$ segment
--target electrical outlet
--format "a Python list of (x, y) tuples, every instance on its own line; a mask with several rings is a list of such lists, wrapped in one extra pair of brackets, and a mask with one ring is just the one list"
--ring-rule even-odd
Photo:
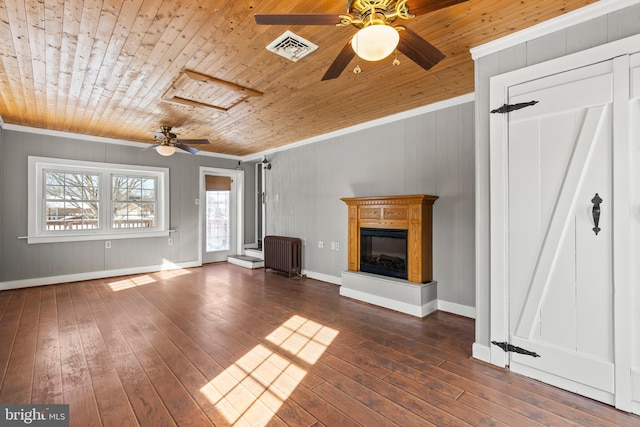
[(111, 241), (105, 241), (105, 247), (106, 249), (110, 249), (111, 247)]
[(338, 251), (339, 251), (339, 242), (335, 242), (335, 250)]
[(168, 245), (170, 246), (174, 244), (174, 240), (173, 237), (169, 237), (168, 240)]
[(318, 240), (318, 248), (322, 249), (324, 246), (324, 242), (320, 240), (319, 242)]

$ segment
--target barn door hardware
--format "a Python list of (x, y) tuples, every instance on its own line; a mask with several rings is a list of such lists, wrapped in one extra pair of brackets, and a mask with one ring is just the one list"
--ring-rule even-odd
[(592, 214), (595, 226), (592, 229), (597, 236), (598, 232), (602, 230), (600, 229), (598, 225), (599, 225), (600, 213), (601, 215), (600, 205), (603, 201), (597, 192), (594, 197), (591, 201), (593, 203)]
[(515, 104), (505, 104), (501, 107), (497, 109), (492, 110), (491, 113), (507, 113), (537, 104), (540, 101), (529, 101), (531, 102), (527, 102)]
[(536, 353), (513, 345), (506, 342), (500, 342), (492, 341), (492, 344), (496, 345), (501, 348), (506, 352), (514, 352), (519, 354), (528, 355), (534, 357), (542, 357)]

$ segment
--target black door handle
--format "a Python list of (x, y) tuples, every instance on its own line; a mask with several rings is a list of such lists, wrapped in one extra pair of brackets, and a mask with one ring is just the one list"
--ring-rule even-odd
[(599, 231), (601, 231), (601, 228), (599, 228), (599, 221), (601, 212), (600, 207), (600, 205), (603, 201), (597, 192), (594, 197), (591, 201), (593, 203), (592, 214), (595, 226), (592, 229), (595, 233), (597, 236)]

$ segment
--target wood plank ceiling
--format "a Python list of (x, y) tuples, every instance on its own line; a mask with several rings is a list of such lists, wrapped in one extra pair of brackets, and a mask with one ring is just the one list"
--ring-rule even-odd
[[(321, 82), (321, 78), (345, 43), (357, 30), (353, 27), (315, 26), (257, 26), (253, 18), (254, 13), (345, 13), (344, 0), (301, 0), (297, 1), (255, 0), (221, 1), (199, 0), (0, 0), (0, 115), (4, 123), (134, 141), (153, 142), (151, 132), (166, 124), (183, 138), (208, 138), (213, 144), (199, 147), (210, 152), (245, 156), (474, 91), (473, 63), (469, 49), (594, 2), (596, 0), (472, 0), (406, 21), (405, 25), (443, 51), (447, 57), (427, 72), (399, 53), (400, 65), (394, 68), (391, 58), (375, 63), (360, 61), (361, 74), (353, 74), (354, 60), (338, 79)], [(248, 97), (228, 111), (174, 103), (161, 99), (187, 69), (264, 94)], [(320, 47), (295, 63), (266, 50), (266, 46), (288, 29)]]

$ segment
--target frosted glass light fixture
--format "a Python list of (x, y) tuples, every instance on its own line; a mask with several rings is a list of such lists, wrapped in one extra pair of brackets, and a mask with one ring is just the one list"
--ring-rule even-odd
[(368, 61), (377, 61), (385, 58), (391, 54), (397, 47), (399, 40), (399, 36), (398, 31), (389, 25), (381, 24), (374, 24), (363, 28), (358, 31), (353, 38), (351, 44), (358, 57)]
[(175, 147), (168, 145), (159, 145), (156, 147), (156, 151), (161, 155), (166, 156), (170, 156), (175, 153), (176, 149)]

